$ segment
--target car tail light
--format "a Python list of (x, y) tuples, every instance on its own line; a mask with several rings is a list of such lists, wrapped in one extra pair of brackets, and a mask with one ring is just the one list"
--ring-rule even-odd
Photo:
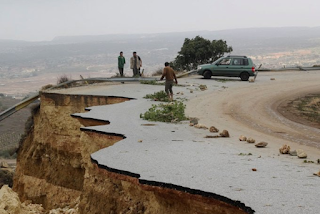
[(252, 67), (252, 72), (255, 72), (255, 67)]

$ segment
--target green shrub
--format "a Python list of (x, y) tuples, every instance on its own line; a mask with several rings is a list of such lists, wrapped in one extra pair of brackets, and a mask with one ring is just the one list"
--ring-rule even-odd
[(185, 116), (185, 107), (186, 107), (182, 102), (178, 101), (173, 101), (175, 102), (165, 103), (161, 103), (157, 105), (152, 105), (152, 106), (148, 111), (143, 114), (140, 115), (140, 117), (146, 120), (152, 121), (167, 122), (177, 122), (189, 119)]
[(163, 91), (156, 92), (153, 94), (148, 94), (143, 98), (147, 99), (151, 99), (157, 101), (168, 102), (169, 100), (167, 95), (165, 91), (161, 90)]

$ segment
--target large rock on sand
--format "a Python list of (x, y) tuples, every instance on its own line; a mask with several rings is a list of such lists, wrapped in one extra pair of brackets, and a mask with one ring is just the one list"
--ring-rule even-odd
[(219, 132), (219, 129), (215, 128), (217, 127), (211, 126), (209, 129), (210, 132), (214, 133)]
[(248, 137), (246, 141), (249, 143), (255, 143), (255, 139), (254, 139), (250, 137), (249, 138)]
[(192, 123), (194, 125), (198, 124), (199, 119), (197, 118), (190, 118), (190, 123)]
[(19, 198), (17, 194), (10, 188), (6, 185), (4, 185), (0, 190), (0, 214), (20, 214), (21, 212), (21, 203)]
[(307, 154), (301, 149), (297, 149), (296, 152), (297, 150), (297, 156), (300, 158), (307, 158)]
[(280, 149), (279, 147), (279, 152), (282, 154), (289, 154), (290, 152), (290, 146), (285, 144), (286, 145), (283, 145)]
[(194, 125), (195, 128), (202, 129), (207, 129), (209, 128), (202, 124), (197, 123), (199, 124)]
[(257, 147), (258, 147), (262, 148), (267, 146), (269, 144), (266, 142), (261, 142), (254, 145)]
[(296, 150), (290, 151), (289, 155), (290, 154), (292, 156), (297, 156), (297, 151)]
[(230, 137), (229, 132), (227, 130), (223, 130), (219, 135), (222, 137)]
[(239, 137), (240, 142), (241, 141), (246, 141), (247, 139), (248, 138), (242, 135)]

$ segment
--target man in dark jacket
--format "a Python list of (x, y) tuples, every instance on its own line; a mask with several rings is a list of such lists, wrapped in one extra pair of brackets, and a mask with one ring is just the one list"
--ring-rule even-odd
[(124, 64), (126, 63), (125, 60), (125, 56), (124, 58), (123, 53), (121, 50), (120, 55), (118, 58), (118, 66), (119, 72), (121, 77), (123, 77)]

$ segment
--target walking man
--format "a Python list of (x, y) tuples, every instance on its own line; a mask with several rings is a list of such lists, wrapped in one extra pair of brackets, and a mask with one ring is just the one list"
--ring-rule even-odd
[(124, 58), (123, 53), (121, 50), (120, 55), (118, 58), (118, 66), (119, 72), (121, 77), (123, 77), (124, 64), (126, 63), (125, 60), (125, 56)]
[(130, 68), (133, 69), (133, 77), (135, 77), (139, 75), (140, 75), (140, 67), (142, 67), (142, 61), (140, 57), (135, 53), (137, 52), (133, 52), (133, 57), (131, 57), (130, 62)]
[(165, 62), (165, 68), (163, 69), (163, 73), (160, 79), (161, 80), (163, 80), (165, 76), (166, 81), (165, 84), (165, 92), (166, 92), (169, 99), (171, 102), (173, 99), (173, 89), (172, 91), (173, 84), (173, 80), (175, 80), (175, 83), (178, 84), (178, 82), (175, 74), (173, 69), (170, 67), (168, 62)]

